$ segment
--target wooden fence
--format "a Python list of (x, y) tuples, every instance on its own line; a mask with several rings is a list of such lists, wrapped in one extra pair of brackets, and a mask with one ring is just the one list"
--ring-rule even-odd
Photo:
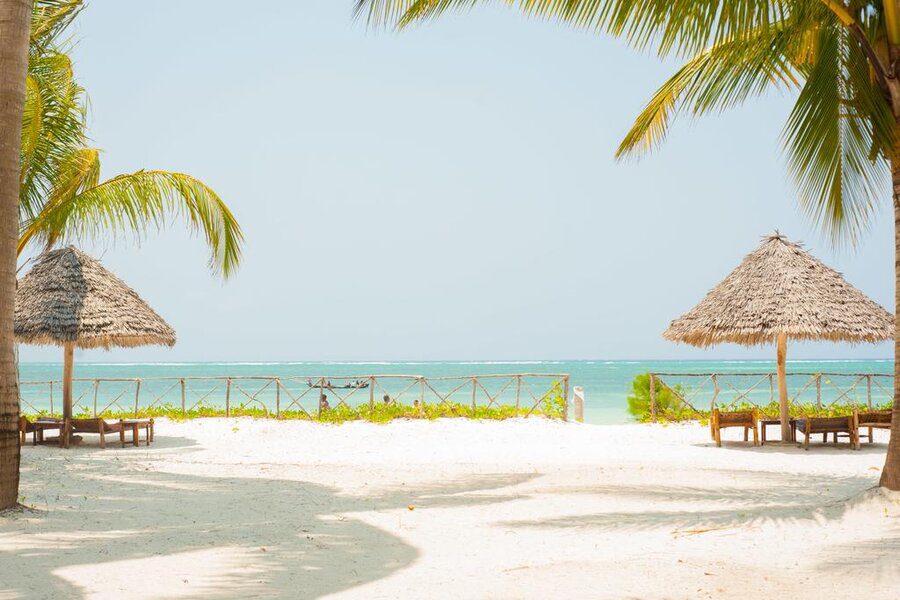
[[(675, 408), (692, 412), (699, 416), (715, 408), (729, 410), (743, 404), (764, 406), (778, 402), (776, 373), (650, 373), (650, 418), (656, 422), (659, 409), (657, 397), (662, 389), (668, 391), (677, 404)], [(827, 411), (843, 406), (864, 406), (869, 409), (893, 401), (893, 375), (880, 373), (787, 373), (790, 406), (794, 408), (814, 405), (817, 412)], [(664, 407), (669, 410), (674, 407)]]
[[(569, 374), (520, 373), (443, 377), (427, 377), (416, 375), (389, 375), (289, 377), (261, 376), (73, 379), (73, 413), (96, 416), (109, 412), (137, 414), (155, 408), (175, 409), (185, 415), (202, 408), (223, 409), (227, 417), (236, 409), (259, 409), (267, 415), (277, 417), (290, 412), (304, 413), (308, 417), (319, 416), (325, 406), (332, 409), (340, 407), (354, 408), (366, 403), (373, 409), (376, 403), (397, 404), (404, 402), (422, 408), (430, 404), (462, 404), (470, 408), (514, 406), (516, 415), (527, 416), (539, 410), (543, 402), (560, 391), (566, 400), (562, 415), (568, 420)], [(62, 410), (61, 380), (20, 382), (20, 402), (23, 413), (56, 413)]]

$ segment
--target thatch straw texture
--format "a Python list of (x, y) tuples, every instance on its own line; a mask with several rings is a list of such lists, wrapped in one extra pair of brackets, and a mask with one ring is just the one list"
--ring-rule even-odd
[(72, 246), (49, 252), (39, 257), (32, 269), (19, 280), (15, 305), (15, 336), (21, 343), (59, 345), (72, 342), (79, 347), (88, 348), (120, 346), (159, 345), (173, 346), (175, 342), (175, 331), (129, 287), (94, 259)]
[(768, 238), (694, 308), (673, 322), (663, 335), (668, 340), (683, 342), (701, 347), (724, 342), (752, 345), (773, 342), (780, 333), (791, 339), (860, 342), (876, 342), (894, 338), (894, 316), (847, 282), (840, 274), (825, 265), (802, 248), (777, 234)]

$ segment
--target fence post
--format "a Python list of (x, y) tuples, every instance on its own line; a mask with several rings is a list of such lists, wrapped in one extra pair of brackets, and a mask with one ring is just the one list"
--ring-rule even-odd
[(280, 378), (275, 378), (276, 388), (276, 418), (280, 418)]
[(53, 394), (54, 382), (51, 380), (49, 384), (50, 386), (50, 415), (54, 414), (54, 399)]
[(563, 378), (563, 393), (564, 399), (563, 418), (564, 422), (569, 420), (569, 397), (568, 399), (569, 384), (568, 375)]
[(651, 422), (657, 423), (657, 410), (656, 399), (655, 378), (655, 374), (649, 373), (649, 384), (650, 404)]
[(472, 403), (473, 416), (476, 409), (476, 400), (477, 380), (477, 376), (472, 376), (472, 398), (471, 405)]
[(185, 397), (185, 382), (184, 378), (180, 379), (181, 403), (182, 416), (186, 416)]
[(100, 380), (96, 378), (94, 386), (93, 403), (93, 417), (96, 418), (97, 416), (97, 400)]
[(225, 409), (226, 411), (226, 417), (230, 417), (230, 397), (231, 385), (232, 381), (230, 377), (226, 381), (226, 399), (225, 397), (226, 405)]
[(712, 374), (713, 388), (713, 393), (711, 401), (711, 412), (716, 409), (716, 404), (718, 395), (720, 391), (718, 381), (717, 374)]
[(420, 377), (420, 390), (419, 409), (420, 415), (424, 416), (425, 414), (424, 402), (425, 392), (425, 381), (424, 377)]
[(135, 418), (137, 418), (139, 409), (139, 399), (141, 384), (141, 380), (137, 378), (136, 385), (135, 397), (134, 406), (134, 412)]
[(519, 417), (520, 409), (520, 403), (521, 381), (521, 375), (516, 375), (516, 400), (515, 415)]
[(774, 403), (775, 399), (774, 388), (774, 381), (773, 376), (770, 372), (768, 378), (769, 378), (770, 390), (770, 404)]
[(868, 408), (871, 412), (872, 408), (872, 384), (871, 375), (866, 375), (867, 383), (867, 398)]
[(374, 413), (375, 400), (374, 402), (375, 384), (375, 377), (370, 375), (369, 388), (369, 406), (370, 412)]
[(317, 418), (321, 418), (322, 411), (323, 407), (323, 400), (325, 396), (324, 391), (324, 384), (325, 380), (324, 377), (320, 377), (319, 388), (320, 394), (318, 399)]
[(816, 393), (817, 413), (821, 411), (821, 373), (816, 373)]
[(574, 406), (575, 420), (578, 422), (584, 422), (584, 392), (583, 387), (577, 386), (573, 387), (574, 399)]

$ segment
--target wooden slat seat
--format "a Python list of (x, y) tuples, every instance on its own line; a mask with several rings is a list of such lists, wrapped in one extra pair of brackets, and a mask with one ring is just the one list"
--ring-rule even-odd
[(757, 421), (758, 419), (758, 410), (725, 412), (713, 408), (710, 419), (711, 434), (716, 443), (717, 447), (721, 447), (721, 430), (730, 427), (740, 427), (744, 428), (744, 441), (748, 441), (749, 435), (749, 431), (753, 430), (753, 444), (758, 446), (759, 442)]
[(886, 410), (870, 411), (860, 412), (858, 418), (859, 420), (858, 425), (859, 429), (868, 428), (868, 442), (873, 444), (873, 429), (890, 429), (892, 424), (892, 410), (888, 409)]
[(82, 433), (88, 433), (99, 434), (101, 448), (106, 448), (105, 435), (108, 433), (119, 433), (120, 442), (123, 448), (125, 445), (125, 429), (120, 421), (110, 423), (101, 418), (73, 419), (68, 420), (68, 427), (66, 427), (67, 435)]
[(26, 416), (21, 415), (19, 421), (19, 425), (20, 441), (23, 446), (26, 442), (27, 434), (32, 432), (33, 438), (33, 445), (40, 443), (44, 443), (44, 432), (49, 429), (51, 430), (55, 429), (62, 430), (63, 424), (62, 420), (50, 417), (40, 417), (33, 421), (29, 420)]
[(823, 434), (823, 442), (827, 442), (828, 433), (834, 434), (834, 442), (836, 443), (840, 434), (847, 435), (852, 449), (859, 449), (858, 413), (854, 410), (852, 415), (845, 417), (807, 417), (799, 418), (794, 421), (794, 428), (804, 436), (803, 446), (807, 451), (809, 447), (810, 436), (817, 433)]

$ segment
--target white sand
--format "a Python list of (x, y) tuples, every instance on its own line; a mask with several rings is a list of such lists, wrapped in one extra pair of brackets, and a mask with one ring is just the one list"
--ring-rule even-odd
[(181, 423), (159, 422), (157, 443), (150, 448), (98, 448), (90, 435), (90, 445), (68, 451), (50, 447), (25, 447), (22, 468), (24, 501), (36, 509), (0, 517), (0, 598), (207, 598), (260, 597), (423, 598), (821, 598), (887, 598), (900, 596), (900, 498), (872, 491), (884, 458), (884, 435), (858, 453), (841, 447), (818, 447), (806, 452), (793, 447), (711, 446), (707, 430), (699, 426), (595, 426), (531, 420), (480, 422), (458, 420), (399, 422), (383, 426), (360, 423), (335, 426), (243, 419), (210, 419)]

